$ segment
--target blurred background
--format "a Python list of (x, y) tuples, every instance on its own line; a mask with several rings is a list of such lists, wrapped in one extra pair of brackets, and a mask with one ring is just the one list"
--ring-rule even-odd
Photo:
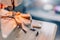
[(24, 5), (26, 8), (26, 12), (30, 12), (32, 16), (33, 19), (43, 21), (51, 22), (57, 24), (58, 28), (57, 30), (56, 39), (54, 40), (60, 40), (60, 0), (26, 0), (24, 1)]
[[(14, 11), (19, 11), (23, 13), (28, 13), (28, 11), (31, 15), (33, 19), (43, 21), (51, 22), (57, 24), (58, 28), (57, 30), (56, 39), (54, 40), (60, 40), (60, 0), (16, 0), (18, 1), (15, 0), (16, 6)], [(0, 2), (8, 5), (11, 5), (11, 2), (10, 2), (11, 0), (6, 1), (8, 0), (6, 0), (2, 1), (4, 0), (0, 0)], [(8, 3), (9, 1), (10, 3)]]

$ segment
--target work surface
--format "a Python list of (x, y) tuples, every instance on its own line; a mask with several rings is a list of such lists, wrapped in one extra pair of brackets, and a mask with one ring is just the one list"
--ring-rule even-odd
[[(36, 29), (37, 31), (35, 31), (34, 32), (28, 29), (28, 30), (26, 34), (22, 30), (19, 31), (18, 29), (16, 29), (7, 37), (7, 39), (2, 39), (2, 37), (0, 36), (0, 40), (54, 40), (55, 39), (55, 34), (56, 34), (57, 25), (52, 23), (48, 23), (48, 22), (36, 21), (36, 20), (31, 21), (34, 23), (31, 24), (38, 25), (39, 24), (41, 25), (41, 29)], [(37, 33), (37, 31), (39, 32), (39, 35), (36, 37), (36, 33)], [(0, 35), (1, 35), (1, 34)]]

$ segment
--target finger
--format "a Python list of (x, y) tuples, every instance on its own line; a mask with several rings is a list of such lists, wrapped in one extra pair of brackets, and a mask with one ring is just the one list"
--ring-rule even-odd
[(21, 14), (21, 17), (26, 18), (30, 17), (30, 14)]
[(30, 14), (23, 14), (19, 12), (17, 12), (16, 15), (19, 15), (23, 18), (29, 19), (30, 21)]
[(12, 16), (13, 15), (13, 11), (12, 13), (11, 11), (5, 14), (7, 16)]
[(17, 23), (22, 23), (22, 19), (21, 19), (20, 15), (15, 15), (14, 17)]
[(23, 18), (22, 17), (23, 22), (27, 25), (31, 23), (31, 20), (30, 20)]
[(20, 15), (22, 13), (18, 12), (14, 15)]

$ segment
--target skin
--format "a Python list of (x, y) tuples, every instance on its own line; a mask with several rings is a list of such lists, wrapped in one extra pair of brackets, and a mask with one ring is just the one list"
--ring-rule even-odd
[[(17, 25), (17, 27), (18, 25), (20, 29), (21, 28), (26, 34), (27, 30), (24, 28), (26, 24), (27, 25), (31, 24), (31, 22), (32, 22), (30, 18), (30, 14), (24, 14), (20, 12), (16, 12), (10, 11), (6, 14), (5, 15), (5, 16), (0, 17), (3, 18), (10, 18), (14, 19)], [(2, 4), (0, 4), (0, 9), (3, 9), (7, 7), (6, 5)], [(2, 6), (1, 7), (1, 5), (2, 5)], [(32, 30), (33, 32), (33, 29)]]
[[(30, 24), (30, 14), (23, 14), (19, 12), (15, 12), (9, 11), (9, 12), (5, 14), (5, 16), (0, 17), (3, 18), (8, 18), (9, 17), (14, 19), (17, 24), (17, 26), (18, 26), (22, 29), (26, 31), (24, 27), (24, 24)], [(0, 9), (5, 9), (3, 8), (9, 7), (5, 5), (1, 3), (0, 3)], [(12, 2), (13, 5), (13, 1), (11, 0)]]
[(26, 33), (27, 30), (23, 27), (25, 27), (24, 24), (26, 25), (30, 24), (30, 20), (26, 19), (27, 16), (27, 18), (30, 17), (30, 14), (23, 14), (19, 12), (14, 12), (10, 11), (10, 12), (6, 14), (7, 15), (0, 17), (3, 18), (10, 18), (14, 19), (17, 25), (18, 27), (19, 25), (19, 29), (20, 28)]

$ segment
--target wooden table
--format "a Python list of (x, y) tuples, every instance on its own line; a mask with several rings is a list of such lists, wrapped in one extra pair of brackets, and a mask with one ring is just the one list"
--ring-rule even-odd
[[(57, 25), (53, 23), (46, 22), (34, 20), (32, 21), (33, 23), (31, 24), (38, 25), (40, 24), (41, 25), (41, 29), (35, 29), (37, 30), (37, 31), (32, 31), (27, 28), (27, 30), (28, 30), (26, 34), (21, 30), (17, 29), (16, 29), (5, 39), (1, 37), (1, 32), (0, 35), (0, 40), (54, 40), (55, 38), (57, 27)], [(39, 34), (36, 38), (36, 34), (37, 32), (38, 30), (39, 31)]]

